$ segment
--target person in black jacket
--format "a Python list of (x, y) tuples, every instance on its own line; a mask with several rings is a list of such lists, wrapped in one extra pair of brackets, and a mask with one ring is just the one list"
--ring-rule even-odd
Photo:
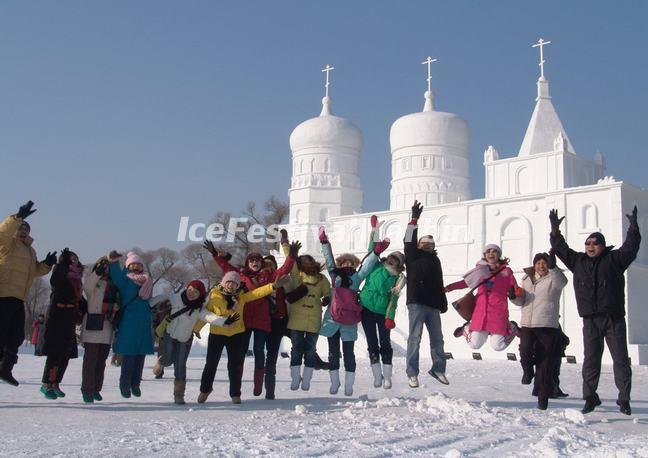
[(432, 367), (428, 373), (446, 386), (449, 382), (445, 376), (446, 362), (440, 314), (447, 311), (447, 299), (443, 290), (443, 275), (440, 261), (436, 253), (434, 238), (429, 234), (418, 239), (418, 220), (424, 207), (416, 200), (412, 208), (412, 218), (408, 225), (404, 241), (405, 260), (407, 273), (407, 302), (409, 321), (409, 333), (407, 345), (406, 370), (410, 387), (415, 388), (419, 386), (418, 378), (419, 370), (419, 349), (424, 325), (428, 328), (431, 355), (433, 363)]
[(78, 357), (78, 352), (75, 328), (80, 316), (79, 306), (82, 296), (82, 287), (83, 267), (76, 254), (65, 248), (62, 252), (50, 278), (50, 282), (52, 290), (44, 341), (43, 354), (47, 356), (40, 391), (48, 400), (66, 396), (59, 386), (61, 382), (68, 365), (69, 359)]
[(625, 283), (624, 272), (635, 259), (640, 246), (641, 238), (637, 221), (637, 207), (635, 206), (631, 214), (626, 215), (630, 223), (624, 244), (618, 249), (614, 250), (612, 246), (606, 246), (604, 235), (598, 232), (590, 234), (585, 242), (585, 252), (576, 252), (569, 247), (561, 233), (559, 227), (564, 218), (559, 218), (556, 210), (550, 210), (551, 235), (550, 241), (555, 253), (573, 274), (573, 282), (578, 311), (583, 320), (584, 363), (582, 369), (583, 384), (584, 414), (591, 412), (601, 403), (596, 391), (598, 386), (605, 340), (613, 360), (613, 367), (615, 383), (619, 391), (617, 403), (622, 413), (630, 416), (631, 366), (628, 356), (625, 314)]

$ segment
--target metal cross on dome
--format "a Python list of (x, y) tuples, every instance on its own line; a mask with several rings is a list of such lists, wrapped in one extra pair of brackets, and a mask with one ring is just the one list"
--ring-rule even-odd
[(335, 68), (327, 64), (325, 68), (321, 71), (326, 73), (325, 92), (325, 96), (328, 97), (329, 93), (329, 87), (330, 83), (329, 78), (329, 73)]
[(544, 64), (546, 61), (544, 60), (543, 47), (551, 43), (550, 41), (546, 41), (545, 42), (543, 38), (540, 38), (537, 43), (532, 45), (533, 48), (539, 47), (540, 49), (540, 61), (539, 65), (541, 70), (541, 78), (544, 78)]
[(432, 92), (431, 91), (431, 78), (432, 80), (431, 73), (431, 64), (438, 61), (438, 59), (432, 59), (429, 55), (426, 60), (422, 62), (423, 66), (427, 64), (427, 75), (428, 91)]

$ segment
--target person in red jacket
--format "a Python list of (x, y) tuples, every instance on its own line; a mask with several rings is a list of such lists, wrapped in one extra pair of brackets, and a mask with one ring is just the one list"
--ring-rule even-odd
[[(254, 333), (253, 351), (255, 359), (254, 384), (253, 395), (258, 396), (262, 393), (265, 373), (265, 346), (272, 329), (272, 317), (271, 306), (269, 298), (265, 297), (251, 302), (244, 308), (243, 321), (246, 329), (242, 347), (247, 349), (251, 338)], [(214, 260), (224, 272), (237, 271), (240, 276), (242, 284), (250, 291), (262, 286), (273, 283), (277, 278), (286, 275), (291, 271), (294, 261), (294, 255), (289, 255), (282, 266), (278, 269), (263, 269), (263, 258), (261, 254), (254, 252), (247, 254), (245, 264), (241, 269), (230, 264), (231, 255), (216, 248), (211, 241), (206, 241), (203, 246), (211, 253)], [(270, 399), (275, 397), (272, 391)]]
[(45, 317), (43, 314), (39, 314), (37, 319), (32, 323), (32, 329), (31, 342), (34, 347), (34, 355), (41, 356), (42, 352), (42, 347), (44, 339), (45, 325)]

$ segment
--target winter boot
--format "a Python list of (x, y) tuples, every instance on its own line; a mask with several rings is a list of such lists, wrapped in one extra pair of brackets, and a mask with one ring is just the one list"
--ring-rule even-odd
[(241, 400), (240, 396), (232, 396), (231, 399), (232, 403), (235, 404), (241, 404)]
[(340, 383), (339, 370), (331, 370), (329, 372), (331, 384), (329, 391), (330, 394), (333, 395), (337, 394), (340, 387)]
[(44, 396), (44, 397), (48, 399), (53, 400), (57, 399), (56, 393), (54, 391), (51, 386), (52, 385), (43, 385), (40, 387), (40, 391)]
[(254, 385), (253, 392), (254, 396), (260, 396), (263, 390), (263, 384), (265, 372), (265, 371), (264, 367), (260, 369), (255, 369), (254, 372)]
[(132, 395), (136, 397), (141, 397), (141, 390), (139, 386), (132, 386), (131, 389)]
[(304, 367), (303, 373), (302, 376), (301, 387), (303, 391), (307, 391), (310, 389), (310, 385), (314, 369), (315, 368), (308, 367)]
[(163, 374), (164, 369), (163, 367), (160, 363), (160, 361), (161, 357), (156, 360), (156, 361), (152, 369), (153, 374), (157, 377), (155, 378), (162, 378), (158, 376), (164, 375)]
[(12, 375), (13, 364), (11, 364), (5, 360), (0, 367), (0, 380), (1, 380), (10, 385), (17, 387), (19, 383)]
[(449, 385), (449, 382), (447, 378), (444, 373), (437, 372), (431, 369), (428, 372), (431, 376), (441, 383), (445, 385)]
[(621, 401), (617, 400), (616, 402), (619, 407), (620, 412), (626, 415), (631, 415), (632, 413), (629, 401)]
[(522, 384), (527, 385), (531, 384), (532, 380), (533, 380), (534, 374), (532, 369), (524, 369), (523, 374), (521, 381)]
[(131, 391), (130, 387), (122, 386), (120, 386), (120, 392), (122, 397), (125, 398), (130, 398), (131, 396)]
[(418, 376), (411, 376), (409, 377), (408, 378), (408, 384), (410, 388), (418, 388), (419, 386)]
[(383, 382), (383, 375), (381, 366), (380, 362), (376, 362), (378, 363), (371, 364), (371, 367), (374, 379), (373, 381), (373, 385), (376, 389), (377, 388), (381, 387)]
[(294, 391), (298, 390), (301, 382), (301, 366), (292, 366), (290, 367), (291, 373), (291, 384), (290, 388), (293, 392)]
[(182, 380), (174, 379), (174, 404), (184, 405), (185, 403), (184, 397), (186, 384), (186, 380)]
[(453, 333), (453, 336), (457, 338), (464, 336), (464, 337), (467, 335), (469, 327), (470, 322), (468, 321), (462, 325), (456, 328)]
[(66, 396), (66, 393), (62, 392), (62, 391), (60, 388), (58, 383), (52, 385), (52, 389), (53, 389), (57, 397), (58, 397), (62, 398)]
[(211, 391), (210, 392), (204, 393), (205, 392), (200, 392), (198, 398), (197, 397), (197, 402), (200, 404), (205, 403)]
[(390, 364), (384, 364), (383, 367), (383, 388), (386, 389), (391, 389), (392, 387), (392, 365)]
[(548, 398), (541, 398), (539, 397), (537, 402), (537, 406), (539, 410), (547, 410), (548, 406)]
[(266, 371), (265, 378), (265, 399), (268, 400), (274, 400), (275, 398), (275, 391), (276, 379), (275, 375), (271, 375), (267, 372)]
[(329, 370), (329, 362), (325, 361), (324, 362), (316, 351), (315, 354), (315, 362), (314, 369), (317, 370)]
[(347, 371), (345, 373), (345, 381), (344, 394), (347, 396), (352, 396), (353, 394), (353, 387), (355, 379), (355, 372), (351, 372)]
[(87, 404), (94, 403), (94, 399), (93, 395), (85, 393), (82, 393), (82, 396), (83, 402)]
[(102, 395), (98, 392), (94, 392), (96, 393), (93, 393), (93, 397), (94, 401), (102, 401), (103, 399)]

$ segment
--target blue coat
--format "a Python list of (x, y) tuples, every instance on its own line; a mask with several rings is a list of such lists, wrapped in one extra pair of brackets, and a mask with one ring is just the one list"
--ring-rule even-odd
[[(357, 325), (345, 325), (337, 322), (331, 317), (330, 306), (325, 310), (322, 325), (320, 329), (320, 335), (327, 337), (333, 337), (339, 330), (342, 341), (357, 341)], [(358, 291), (362, 283), (380, 259), (373, 251), (367, 258), (359, 270), (351, 276), (351, 283), (350, 290)], [(335, 268), (335, 262), (331, 248), (329, 243), (322, 244), (322, 250), (326, 264), (327, 269), (330, 275)], [(333, 288), (340, 286), (341, 279), (338, 277)], [(330, 295), (333, 297), (333, 290)]]
[(110, 273), (111, 279), (118, 289), (121, 303), (121, 317), (113, 348), (115, 353), (125, 355), (138, 355), (153, 354), (152, 315), (149, 301), (139, 297), (140, 286), (127, 277), (127, 269), (121, 269), (117, 262), (112, 262), (110, 266)]

